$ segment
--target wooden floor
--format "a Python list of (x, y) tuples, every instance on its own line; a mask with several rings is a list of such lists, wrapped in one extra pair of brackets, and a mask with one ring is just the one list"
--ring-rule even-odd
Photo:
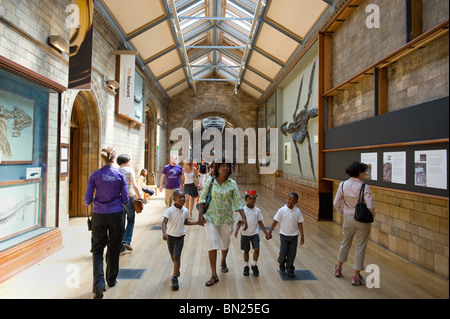
[[(449, 298), (449, 282), (369, 241), (365, 264), (377, 264), (380, 270), (380, 288), (369, 288), (365, 286), (353, 287), (351, 282), (354, 248), (350, 252), (349, 261), (344, 265), (342, 278), (335, 278), (332, 273), (341, 239), (341, 226), (333, 222), (317, 222), (307, 217), (304, 222), (305, 244), (298, 247), (295, 265), (297, 270), (310, 270), (319, 280), (303, 281), (282, 281), (278, 273), (277, 257), (279, 246), (278, 225), (272, 239), (268, 242), (261, 231), (261, 251), (259, 261), (260, 276), (243, 277), (243, 259), (239, 244), (239, 239), (233, 237), (227, 262), (230, 272), (225, 274), (219, 273), (220, 282), (211, 287), (204, 287), (211, 274), (208, 263), (204, 228), (199, 226), (188, 226), (181, 262), (180, 290), (172, 291), (170, 287), (170, 276), (172, 272), (172, 263), (160, 230), (152, 230), (152, 226), (160, 226), (164, 209), (164, 194), (158, 194), (145, 207), (144, 212), (137, 216), (132, 245), (135, 251), (120, 256), (120, 268), (147, 269), (140, 280), (118, 280), (117, 286), (106, 291), (104, 299), (153, 298), (198, 299), (220, 298), (251, 299), (290, 299), (294, 298), (321, 299), (350, 299), (354, 298), (375, 299), (402, 299), (406, 298), (433, 299)], [(92, 264), (90, 250), (90, 234), (87, 230), (85, 218), (71, 219), (69, 229), (63, 232), (65, 248), (0, 285), (0, 299), (11, 298), (92, 298)], [(265, 225), (270, 226), (275, 212), (285, 203), (273, 197), (271, 191), (258, 188), (259, 194), (256, 205), (262, 210)], [(240, 189), (242, 196), (247, 188), (241, 185)]]

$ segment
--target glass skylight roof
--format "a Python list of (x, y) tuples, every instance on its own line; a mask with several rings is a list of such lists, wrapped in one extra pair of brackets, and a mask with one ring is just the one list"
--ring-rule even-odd
[[(199, 21), (200, 20), (192, 19), (182, 19), (180, 22), (180, 26), (181, 30), (185, 30), (188, 27)], [(205, 17), (205, 11), (203, 8), (202, 10), (192, 16), (194, 17)]]
[[(251, 25), (249, 22), (241, 20), (230, 20), (231, 22), (237, 25), (242, 28), (248, 32), (250, 32), (251, 26)], [(239, 18), (241, 17), (228, 10), (227, 8), (225, 15), (225, 17), (235, 18)]]
[[(257, 99), (263, 96), (267, 87), (259, 84), (266, 84), (270, 80), (275, 83), (284, 67), (295, 58), (296, 53), (309, 33), (315, 31), (314, 27), (333, 1), (323, 0), (180, 0), (138, 0), (145, 6), (146, 10), (138, 6), (130, 7), (127, 1), (111, 0), (100, 0), (96, 2), (105, 15), (111, 19), (126, 41), (127, 46), (133, 47), (138, 53), (138, 58), (147, 69), (149, 77), (153, 78), (159, 89), (166, 92), (170, 98), (190, 86), (196, 92), (195, 81), (200, 80), (235, 82), (234, 93), (239, 87)], [(255, 13), (258, 15), (256, 23), (252, 25)]]

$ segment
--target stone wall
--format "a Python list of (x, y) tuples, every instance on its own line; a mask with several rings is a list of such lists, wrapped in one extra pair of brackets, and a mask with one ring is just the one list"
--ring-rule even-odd
[[(343, 26), (333, 34), (333, 86), (338, 85), (373, 64), (394, 52), (401, 47), (406, 44), (406, 7), (405, 2), (382, 0), (364, 2), (356, 9)], [(388, 66), (388, 111), (392, 111), (449, 95), (449, 45), (448, 36), (443, 36), (433, 41), (424, 47)], [(338, 126), (374, 116), (374, 77), (369, 78), (333, 98), (333, 125)], [(427, 31), (449, 18), (448, 12), (449, 2), (444, 0), (423, 1), (423, 32)], [(366, 5), (374, 3), (380, 7), (380, 28), (368, 29), (365, 25), (365, 20), (369, 14), (365, 12)]]
[[(387, 56), (406, 43), (406, 1), (390, 0), (372, 0), (363, 2), (346, 21), (333, 35), (333, 86), (340, 84), (354, 75)], [(365, 13), (366, 7), (370, 4), (376, 4), (380, 9), (380, 28), (376, 28), (370, 29), (366, 27), (366, 20), (370, 13)]]
[(448, 36), (443, 36), (433, 41), (424, 48), (417, 51), (401, 59), (396, 63), (389, 66), (388, 71), (388, 105), (389, 111), (392, 111), (438, 98), (448, 95), (449, 89), (449, 45)]

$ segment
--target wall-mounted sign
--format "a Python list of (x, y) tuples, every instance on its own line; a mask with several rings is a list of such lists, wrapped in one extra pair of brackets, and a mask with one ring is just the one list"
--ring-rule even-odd
[(62, 177), (66, 177), (68, 176), (69, 162), (69, 144), (65, 144), (61, 143), (60, 154), (60, 176)]
[(118, 114), (127, 114), (134, 113), (135, 72), (135, 55), (124, 54), (120, 56), (120, 64), (119, 79), (120, 85), (118, 93), (119, 97)]
[(362, 153), (361, 156), (361, 163), (367, 164), (368, 168), (366, 174), (365, 179), (370, 180), (377, 180), (377, 173), (378, 175), (377, 167), (377, 163), (378, 163), (377, 159), (378, 153), (374, 152), (375, 153)]
[(406, 152), (383, 152), (383, 181), (388, 182), (402, 184), (406, 184)]
[(447, 189), (447, 150), (428, 150), (426, 151), (415, 151), (415, 171), (414, 182), (416, 186), (433, 187), (431, 188)]

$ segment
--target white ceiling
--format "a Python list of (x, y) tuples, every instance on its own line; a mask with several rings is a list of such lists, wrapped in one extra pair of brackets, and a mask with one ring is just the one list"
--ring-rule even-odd
[[(188, 89), (195, 89), (195, 83), (206, 80), (213, 81), (219, 80), (228, 82), (234, 87), (245, 92), (258, 100), (293, 57), (305, 38), (333, 1), (327, 0), (266, 0), (242, 0), (173, 0), (182, 36), (177, 36), (177, 20), (171, 9), (171, 0), (99, 0), (105, 12), (122, 33), (122, 37), (138, 52), (139, 58), (148, 70), (157, 84), (170, 98)], [(256, 11), (255, 27), (251, 28)], [(188, 47), (184, 53), (182, 43)], [(242, 47), (250, 44), (246, 52)], [(215, 19), (201, 19), (205, 17), (215, 17)]]

